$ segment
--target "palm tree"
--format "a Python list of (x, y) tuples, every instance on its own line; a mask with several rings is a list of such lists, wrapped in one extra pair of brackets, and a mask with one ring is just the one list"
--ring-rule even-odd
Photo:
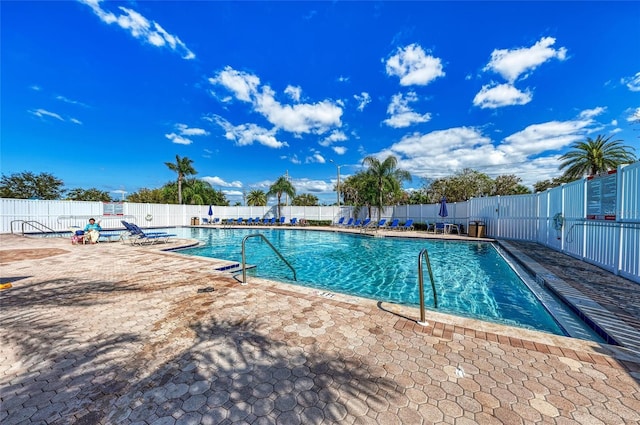
[(397, 160), (395, 156), (391, 155), (381, 162), (377, 157), (369, 156), (363, 160), (363, 164), (369, 167), (367, 171), (376, 181), (377, 198), (374, 205), (378, 208), (378, 220), (380, 218), (384, 204), (383, 200), (387, 198), (387, 194), (391, 194), (401, 190), (401, 182), (405, 180), (410, 181), (411, 177), (409, 172), (397, 168)]
[(295, 189), (293, 186), (285, 176), (280, 176), (270, 187), (267, 196), (277, 195), (278, 205), (278, 219), (281, 215), (280, 210), (281, 202), (281, 198), (282, 194), (286, 194), (292, 198), (295, 196)]
[(565, 176), (574, 180), (582, 177), (586, 174), (593, 175), (614, 169), (619, 165), (633, 162), (636, 160), (635, 155), (631, 152), (635, 148), (623, 145), (621, 140), (611, 140), (612, 136), (605, 138), (599, 134), (595, 140), (589, 138), (585, 141), (572, 143), (571, 147), (573, 150), (566, 153), (559, 158), (564, 161), (559, 166), (560, 170), (567, 168), (564, 174)]
[(265, 192), (261, 190), (255, 189), (251, 190), (247, 196), (247, 206), (267, 206), (267, 196)]
[(166, 162), (165, 161), (165, 165), (171, 170), (178, 174), (177, 180), (178, 188), (178, 204), (182, 204), (182, 183), (185, 177), (191, 175), (197, 174), (197, 172), (192, 165), (193, 161), (186, 157), (182, 158), (178, 155), (176, 155), (176, 163)]

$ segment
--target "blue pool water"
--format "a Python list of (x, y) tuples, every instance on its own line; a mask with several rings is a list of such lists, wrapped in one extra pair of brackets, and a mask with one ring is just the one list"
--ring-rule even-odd
[[(204, 245), (179, 251), (184, 254), (209, 257), (241, 262), (242, 239), (249, 234), (262, 233), (296, 269), (297, 284), (389, 302), (415, 306), (419, 304), (417, 265), (418, 254), (423, 248), (427, 248), (433, 271), (438, 298), (438, 310), (471, 317), (564, 335), (562, 329), (491, 243), (387, 238), (375, 238), (359, 235), (321, 231), (262, 229), (177, 229), (180, 236), (199, 239)], [(260, 238), (251, 238), (246, 241), (246, 264), (258, 265), (252, 274), (265, 278), (291, 282), (292, 272)], [(425, 266), (425, 301), (427, 308), (434, 305), (427, 271)]]

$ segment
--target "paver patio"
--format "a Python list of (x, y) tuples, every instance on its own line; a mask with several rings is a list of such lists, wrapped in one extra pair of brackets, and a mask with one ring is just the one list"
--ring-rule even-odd
[(118, 243), (72, 246), (67, 239), (0, 235), (0, 278), (14, 287), (0, 291), (0, 424), (299, 424), (334, 423), (357, 424), (635, 424), (640, 423), (640, 353), (627, 349), (462, 318), (428, 311), (428, 327), (416, 325), (417, 309), (255, 279), (244, 287), (227, 275), (212, 270), (217, 261), (158, 251), (166, 245), (136, 247)]

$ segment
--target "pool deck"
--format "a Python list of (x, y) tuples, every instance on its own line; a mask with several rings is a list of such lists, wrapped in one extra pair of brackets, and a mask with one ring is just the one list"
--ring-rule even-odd
[[(116, 242), (72, 246), (67, 238), (26, 238), (4, 234), (0, 236), (0, 283), (13, 286), (0, 292), (0, 424), (28, 424), (424, 424), (636, 424), (640, 422), (640, 353), (635, 336), (640, 333), (640, 285), (536, 244), (511, 241), (500, 242), (544, 283), (560, 289), (608, 332), (623, 329), (613, 337), (624, 345), (616, 346), (547, 334), (427, 311), (428, 326), (417, 325), (417, 309), (252, 278), (245, 287), (227, 273), (214, 270), (229, 263), (161, 251), (193, 242), (178, 238), (165, 245), (133, 246)], [(386, 235), (467, 239), (463, 236), (386, 231)]]

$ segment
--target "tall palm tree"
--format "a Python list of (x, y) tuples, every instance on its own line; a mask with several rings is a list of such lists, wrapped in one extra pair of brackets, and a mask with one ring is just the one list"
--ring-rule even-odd
[(633, 147), (623, 145), (621, 140), (611, 140), (612, 136), (605, 138), (599, 134), (594, 140), (588, 137), (586, 141), (576, 142), (571, 145), (572, 150), (561, 156), (560, 159), (564, 161), (559, 166), (560, 170), (567, 168), (564, 174), (567, 178), (576, 179), (581, 178), (586, 174), (593, 175), (614, 169), (619, 165), (634, 162), (636, 159), (634, 154), (632, 153)]
[(377, 195), (375, 205), (378, 209), (378, 220), (380, 218), (384, 204), (383, 200), (387, 198), (387, 194), (394, 193), (401, 190), (401, 184), (403, 180), (411, 181), (411, 176), (408, 171), (397, 168), (397, 160), (395, 156), (390, 155), (382, 162), (374, 156), (368, 156), (363, 160), (363, 164), (368, 166), (367, 173), (371, 175), (375, 180), (376, 184)]
[(192, 165), (193, 161), (186, 157), (182, 158), (178, 155), (176, 155), (176, 163), (166, 162), (165, 161), (165, 165), (171, 170), (177, 173), (178, 195), (178, 204), (182, 204), (182, 184), (186, 176), (198, 174)]
[(248, 193), (247, 198), (247, 205), (252, 206), (267, 206), (267, 196), (265, 192), (257, 189), (253, 189)]
[(286, 194), (292, 198), (295, 196), (295, 189), (293, 186), (285, 176), (280, 176), (270, 187), (267, 196), (277, 195), (278, 205), (278, 218), (282, 217), (281, 216), (280, 208), (281, 204), (281, 198), (282, 194)]

